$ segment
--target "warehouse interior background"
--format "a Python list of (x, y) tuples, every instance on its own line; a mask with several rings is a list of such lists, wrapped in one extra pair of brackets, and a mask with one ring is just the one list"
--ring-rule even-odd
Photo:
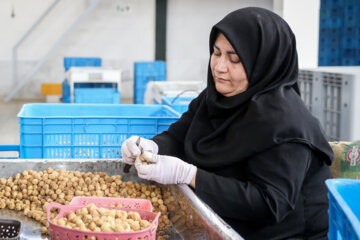
[[(253, 6), (263, 7), (273, 11), (283, 17), (289, 24), (296, 36), (300, 69), (318, 68), (319, 64), (319, 52), (322, 53), (323, 49), (319, 49), (319, 37), (325, 25), (320, 22), (321, 4), (330, 1), (310, 0), (298, 1), (286, 0), (139, 0), (53, 0), (1, 0), (0, 5), (0, 84), (0, 132), (4, 137), (0, 138), (0, 144), (19, 144), (19, 139), (17, 114), (24, 102), (46, 102), (46, 97), (40, 93), (42, 85), (49, 83), (62, 83), (65, 77), (64, 57), (97, 57), (102, 59), (102, 66), (121, 69), (121, 103), (132, 103), (134, 99), (134, 62), (166, 60), (166, 81), (206, 81), (209, 53), (208, 39), (211, 27), (229, 12), (242, 7)], [(308, 94), (306, 82), (304, 80), (303, 93), (305, 101), (309, 101), (309, 107), (316, 111), (316, 93)], [(165, 6), (165, 17), (161, 18), (156, 15), (159, 6)], [(356, 127), (357, 113), (350, 112), (352, 121), (347, 125)], [(339, 125), (334, 134), (329, 139), (338, 140), (341, 134)], [(332, 118), (338, 125), (343, 111), (338, 109), (338, 115)], [(164, 52), (160, 60), (156, 49), (159, 45)], [(300, 75), (305, 78), (314, 75), (303, 71)], [(342, 136), (352, 138), (358, 137), (348, 133)], [(319, 114), (314, 115), (328, 122), (329, 120)], [(157, 27), (166, 25), (159, 34)], [(160, 37), (163, 42), (157, 43), (156, 37)], [(329, 126), (329, 131), (333, 131), (334, 126)], [(353, 63), (349, 65), (359, 65), (360, 63)], [(350, 101), (358, 101), (355, 97)], [(353, 67), (358, 71), (358, 67)]]
[[(136, 144), (143, 158), (148, 149), (139, 144), (168, 129), (188, 108), (189, 104), (206, 86), (209, 57), (209, 36), (211, 28), (227, 14), (242, 7), (262, 7), (277, 13), (289, 24), (296, 37), (299, 66), (298, 82), (302, 99), (309, 110), (319, 121), (334, 153), (334, 160), (331, 166), (331, 179), (325, 180), (329, 191), (329, 239), (360, 239), (360, 184), (360, 51), (360, 0), (0, 0), (0, 230), (0, 239), (9, 228), (3, 228), (3, 222), (13, 218), (19, 219), (16, 239), (47, 239), (46, 232), (50, 229), (50, 238), (56, 238), (97, 239), (115, 235), (105, 222), (92, 233), (61, 228), (63, 218), (56, 222), (50, 215), (57, 216), (51, 202), (74, 205), (95, 202), (99, 207), (118, 207), (118, 197), (127, 198), (122, 206), (149, 220), (152, 225), (140, 231), (119, 233), (119, 239), (175, 239), (244, 239), (208, 206), (216, 205), (235, 224), (249, 234), (256, 231), (269, 237), (267, 230), (276, 232), (283, 222), (300, 222), (289, 234), (309, 236), (317, 231), (317, 225), (323, 229), (322, 214), (307, 207), (325, 209), (324, 190), (310, 196), (328, 175), (317, 169), (323, 169), (322, 156), (314, 153), (324, 149), (322, 139), (320, 148), (313, 147), (306, 171), (289, 171), (287, 175), (276, 175), (295, 166), (290, 162), (277, 166), (288, 153), (272, 154), (276, 159), (269, 172), (253, 174), (250, 164), (253, 155), (246, 155), (246, 162), (218, 163), (218, 156), (225, 159), (234, 154), (215, 154), (223, 151), (223, 145), (208, 152), (217, 155), (203, 173), (210, 181), (198, 191), (221, 200), (204, 203), (186, 184), (158, 184), (144, 179), (138, 165), (129, 169), (121, 150), (123, 142), (132, 136), (138, 136)], [(175, 175), (174, 170), (179, 159), (165, 163), (166, 156), (156, 156), (157, 166), (167, 166), (159, 175), (189, 176), (190, 167), (183, 167)], [(69, 227), (84, 230), (79, 223), (85, 224), (77, 216)], [(238, 198), (237, 188), (247, 191), (244, 205)], [(83, 214), (93, 225), (104, 218)], [(232, 135), (227, 131), (221, 139), (203, 145), (212, 146)], [(195, 160), (207, 155), (198, 147)], [(251, 208), (256, 216), (240, 212), (246, 208)], [(267, 214), (261, 196), (273, 214)], [(224, 206), (228, 203), (240, 203), (231, 209)], [(256, 149), (259, 159), (266, 155)], [(279, 237), (291, 236), (281, 230)], [(205, 191), (216, 179), (216, 186)], [(83, 195), (90, 196), (91, 201), (84, 200)], [(296, 215), (303, 210), (311, 214)], [(65, 213), (70, 218), (67, 208), (59, 214)], [(241, 215), (231, 215), (229, 209)], [(308, 215), (317, 221), (307, 221)], [(140, 199), (149, 200), (144, 206)], [(114, 231), (122, 230), (120, 223)], [(304, 183), (299, 191), (300, 178)], [(260, 203), (259, 208), (249, 202)], [(193, 174), (191, 184), (197, 181)], [(204, 161), (198, 161), (201, 169)], [(306, 220), (303, 226), (300, 217)], [(269, 223), (270, 215), (275, 217)], [(294, 202), (295, 197), (301, 200)]]
[[(65, 56), (102, 57), (103, 66), (117, 67), (122, 69), (122, 76), (123, 98), (132, 98), (133, 65), (135, 61), (155, 61), (155, 0), (101, 0), (52, 52), (44, 64), (14, 98), (29, 99), (36, 99), (41, 98), (41, 84), (48, 82), (62, 82), (64, 75), (63, 59)], [(207, 66), (209, 58), (208, 45), (208, 38), (211, 27), (230, 11), (247, 6), (258, 6), (273, 10), (285, 18), (291, 26), (297, 37), (300, 66), (311, 67), (317, 66), (318, 23), (320, 2), (316, 0), (297, 1), (249, 0), (200, 0), (196, 1), (186, 0), (167, 0), (166, 43), (167, 80), (201, 80), (206, 79)], [(0, 4), (0, 28), (2, 32), (0, 50), (0, 99), (4, 99), (11, 91), (47, 53), (53, 46), (94, 1), (88, 0), (61, 0), (18, 48), (18, 77), (17, 82), (13, 82), (12, 75), (12, 52), (15, 45), (54, 1), (44, 0), (2, 0)], [(14, 10), (14, 17), (11, 17), (12, 5)]]

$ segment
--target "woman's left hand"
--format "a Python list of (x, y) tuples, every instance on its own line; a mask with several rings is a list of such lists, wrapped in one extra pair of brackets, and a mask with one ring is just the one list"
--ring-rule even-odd
[(162, 184), (183, 184), (181, 183), (189, 184), (191, 183), (196, 173), (197, 169), (193, 164), (189, 164), (178, 158), (170, 156), (153, 154), (153, 153), (145, 151), (143, 155), (145, 159), (149, 162), (153, 162), (154, 164), (144, 165), (139, 158), (136, 159), (135, 164), (139, 177), (145, 179), (155, 181)]

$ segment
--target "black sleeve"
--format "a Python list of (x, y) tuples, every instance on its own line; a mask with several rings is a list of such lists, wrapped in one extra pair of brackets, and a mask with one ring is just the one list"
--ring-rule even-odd
[(159, 154), (164, 155), (169, 155), (181, 158), (183, 158), (183, 152), (184, 140), (189, 127), (193, 119), (194, 115), (197, 110), (199, 103), (202, 99), (203, 93), (202, 93), (190, 103), (188, 111), (184, 112), (179, 120), (174, 123), (170, 126), (168, 130), (152, 138), (152, 140), (156, 142), (159, 148)]
[(233, 178), (224, 177), (199, 169), (196, 178), (196, 194), (202, 199), (216, 212), (220, 215), (229, 218), (246, 221), (267, 222), (277, 222), (283, 219), (289, 211), (293, 210), (302, 187), (303, 182), (311, 159), (311, 150), (305, 145), (294, 143), (285, 143), (259, 154), (248, 161), (247, 174), (247, 181), (240, 181)]

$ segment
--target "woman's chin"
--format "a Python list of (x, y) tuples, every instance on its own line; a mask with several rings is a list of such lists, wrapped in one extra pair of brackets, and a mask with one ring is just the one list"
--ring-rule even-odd
[(227, 89), (220, 87), (216, 87), (217, 92), (218, 92), (223, 95), (226, 96), (228, 93)]

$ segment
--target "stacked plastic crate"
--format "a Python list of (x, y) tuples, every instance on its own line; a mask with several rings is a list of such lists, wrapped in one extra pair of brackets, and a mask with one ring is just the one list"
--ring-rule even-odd
[(69, 69), (66, 75), (70, 86), (70, 90), (71, 102), (76, 103), (90, 103), (115, 104), (120, 104), (121, 80), (121, 69), (98, 67), (73, 67)]
[(166, 79), (166, 63), (162, 61), (156, 61), (152, 62), (135, 62), (134, 67), (134, 103), (137, 104), (143, 104), (144, 102), (144, 96), (147, 84), (151, 81), (165, 81)]
[(318, 66), (351, 66), (360, 65), (360, 0), (321, 0), (320, 19), (319, 53)]
[(342, 42), (341, 55), (342, 53), (342, 65), (347, 66), (351, 66), (360, 65), (360, 0), (348, 0), (344, 2), (344, 24)]
[[(65, 57), (64, 60), (64, 64), (65, 72), (67, 72), (70, 68), (71, 67), (83, 67), (90, 66), (99, 67), (103, 64), (101, 58), (94, 58), (74, 57)], [(64, 79), (63, 83), (62, 84), (62, 101), (65, 103), (70, 103), (71, 101), (70, 91), (70, 87), (69, 83), (67, 79)]]

